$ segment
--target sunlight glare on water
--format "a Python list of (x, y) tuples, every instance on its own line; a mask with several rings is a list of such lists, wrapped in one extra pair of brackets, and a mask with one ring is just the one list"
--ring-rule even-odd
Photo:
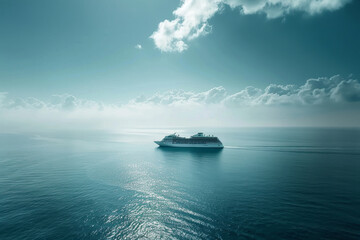
[[(216, 129), (208, 132), (219, 137), (225, 145), (223, 150), (158, 148), (153, 142), (172, 132), (167, 130), (159, 131), (153, 130), (133, 130), (122, 133), (79, 133), (39, 135), (0, 135), (0, 156), (1, 166), (0, 171), (0, 235), (1, 239), (218, 239), (327, 239), (340, 236), (350, 239), (359, 239), (358, 227), (360, 216), (360, 176), (359, 129), (346, 130), (334, 129)], [(197, 132), (193, 129), (184, 129), (180, 135), (189, 136)]]

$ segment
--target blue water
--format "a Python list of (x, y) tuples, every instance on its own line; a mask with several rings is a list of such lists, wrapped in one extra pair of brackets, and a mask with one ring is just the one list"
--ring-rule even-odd
[[(95, 132), (26, 134), (0, 134), (0, 239), (202, 239), (360, 239), (360, 129), (270, 128), (249, 128), (245, 129), (200, 129), (218, 136), (226, 147), (222, 150), (158, 149), (153, 142), (173, 130), (155, 129), (132, 129), (116, 133)], [(183, 135), (193, 134), (197, 130), (185, 129), (179, 132)]]

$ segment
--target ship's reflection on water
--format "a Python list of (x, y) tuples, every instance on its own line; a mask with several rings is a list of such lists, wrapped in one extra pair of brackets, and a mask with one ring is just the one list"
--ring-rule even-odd
[(156, 136), (135, 135), (131, 137), (114, 135), (94, 134), (86, 135), (81, 133), (38, 136), (31, 138), (27, 135), (8, 134), (0, 136), (0, 210), (2, 222), (0, 233), (0, 239), (27, 240), (31, 235), (35, 239), (231, 239), (263, 239), (268, 235), (280, 240), (295, 239), (327, 239), (331, 236), (342, 236), (338, 239), (360, 239), (356, 234), (360, 225), (360, 209), (354, 199), (358, 199), (360, 182), (358, 157), (360, 153), (359, 129), (340, 130), (336, 129), (282, 129), (243, 129), (218, 134), (228, 145), (223, 149), (157, 147), (152, 141)]
[(190, 157), (197, 160), (202, 160), (206, 159), (211, 160), (219, 160), (222, 154), (223, 150), (222, 148), (184, 148), (162, 147), (158, 147), (157, 146), (156, 151), (162, 153), (165, 158), (168, 159), (176, 159), (180, 157), (183, 158), (188, 158)]

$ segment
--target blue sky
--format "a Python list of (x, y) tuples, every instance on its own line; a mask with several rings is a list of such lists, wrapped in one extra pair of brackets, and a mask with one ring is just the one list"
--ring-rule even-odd
[(143, 94), (143, 99), (151, 98), (155, 93), (163, 93), (173, 89), (181, 89), (186, 92), (203, 93), (222, 85), (228, 96), (238, 93), (251, 86), (266, 92), (266, 88), (274, 84), (283, 86), (296, 85), (299, 93), (308, 79), (331, 78), (339, 74), (343, 81), (356, 81), (347, 84), (357, 91), (335, 98), (336, 85), (318, 89), (327, 93), (326, 99), (351, 99), (355, 103), (360, 95), (357, 88), (360, 77), (360, 14), (360, 2), (348, 0), (302, 0), (298, 1), (264, 0), (249, 1), (245, 0), (156, 0), (152, 1), (126, 0), (109, 0), (105, 1), (85, 0), (1, 0), (0, 5), (0, 88), (4, 106), (19, 99), (34, 98), (42, 102), (51, 102), (55, 95), (74, 96), (78, 99), (87, 99), (104, 104), (125, 104)]

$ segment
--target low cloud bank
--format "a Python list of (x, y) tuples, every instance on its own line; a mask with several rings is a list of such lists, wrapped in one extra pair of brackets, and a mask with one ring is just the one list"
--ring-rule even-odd
[(142, 96), (130, 101), (131, 104), (144, 104), (167, 105), (212, 104), (223, 104), (229, 107), (254, 106), (287, 105), (303, 105), (330, 104), (352, 102), (356, 102), (360, 101), (360, 84), (358, 80), (350, 79), (344, 79), (337, 75), (330, 78), (320, 78), (307, 80), (305, 84), (300, 86), (290, 85), (280, 85), (272, 84), (263, 89), (261, 89), (250, 86), (236, 93), (232, 94), (228, 93), (226, 89), (222, 87), (216, 87), (204, 92), (199, 93), (182, 91), (170, 91), (163, 93), (159, 93), (147, 98)]
[(325, 11), (334, 11), (341, 8), (352, 0), (182, 0), (182, 4), (173, 13), (175, 19), (171, 20), (165, 20), (159, 23), (158, 28), (150, 37), (154, 40), (156, 47), (162, 51), (167, 52), (182, 52), (188, 48), (188, 42), (200, 36), (206, 35), (211, 31), (211, 27), (208, 22), (215, 14), (221, 11), (226, 4), (233, 9), (238, 9), (240, 13), (245, 15), (250, 14), (265, 14), (269, 19), (282, 17), (287, 14), (298, 11), (312, 15), (319, 14)]
[(69, 94), (55, 95), (48, 101), (43, 101), (36, 98), (12, 98), (7, 92), (0, 92), (0, 132), (7, 132), (73, 130), (104, 130), (115, 131), (119, 129), (130, 127), (224, 127), (259, 126), (336, 126), (341, 127), (360, 126), (360, 82), (355, 79), (344, 79), (339, 76), (328, 78), (309, 79), (302, 86), (272, 84), (263, 89), (249, 86), (235, 93), (230, 93), (223, 87), (216, 87), (204, 92), (190, 92), (179, 90), (157, 93), (149, 97), (141, 96), (131, 100), (125, 104), (107, 104), (100, 102), (78, 98)]

